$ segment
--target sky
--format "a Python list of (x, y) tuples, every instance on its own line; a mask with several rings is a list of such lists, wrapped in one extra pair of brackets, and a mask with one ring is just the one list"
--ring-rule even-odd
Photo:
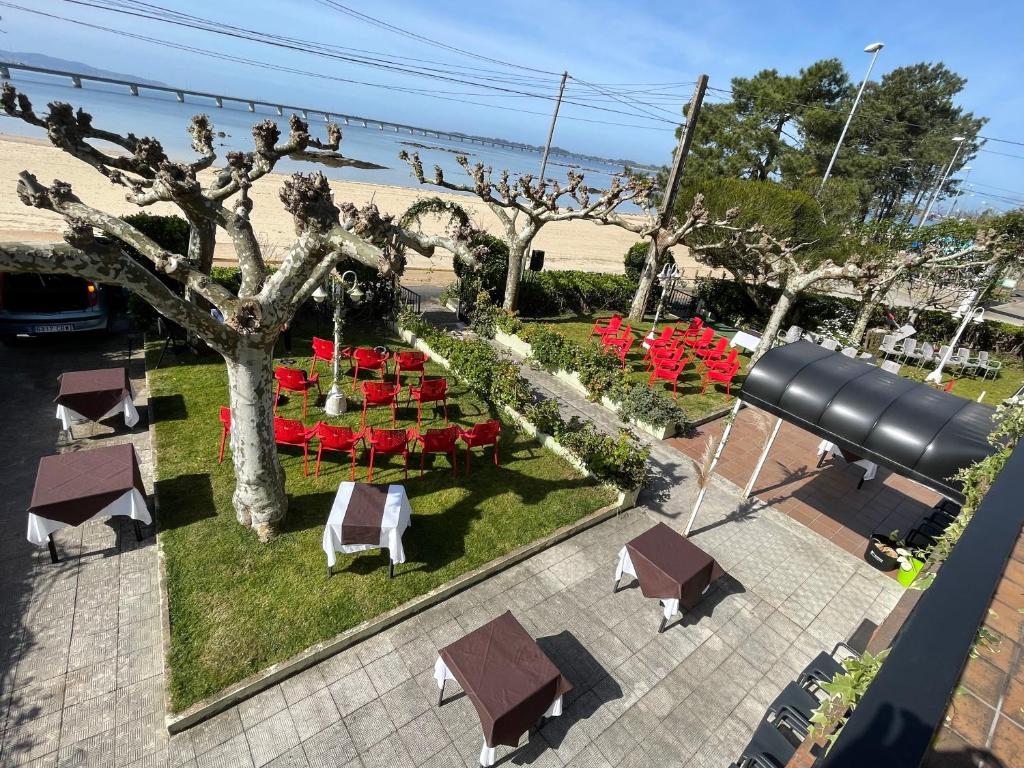
[[(711, 88), (728, 88), (730, 79), (771, 67), (790, 74), (821, 58), (840, 57), (855, 81), (862, 79), (870, 57), (861, 51), (868, 42), (884, 41), (872, 79), (896, 67), (921, 62), (942, 62), (969, 81), (959, 101), (966, 109), (991, 119), (982, 134), (1019, 143), (989, 142), (974, 160), (962, 207), (990, 206), (1005, 209), (1024, 202), (1024, 93), (1017, 84), (1024, 67), (1024, 3), (1006, 0), (967, 4), (945, 0), (911, 3), (898, 0), (850, 2), (724, 0), (696, 5), (668, 1), (530, 0), (477, 2), (376, 0), (151, 0), (154, 5), (303, 42), (288, 49), (119, 14), (95, 7), (122, 4), (121, 0), (0, 0), (0, 48), (45, 53), (188, 88), (290, 103), (417, 125), (544, 144), (562, 70), (571, 75), (553, 143), (579, 152), (660, 164), (668, 163), (675, 142), (674, 126), (700, 72), (709, 74)], [(232, 56), (322, 75), (288, 73), (176, 50), (8, 7), (6, 3)], [(309, 42), (360, 50), (378, 62), (385, 56), (405, 67), (429, 67), (446, 80), (374, 68), (309, 52)], [(341, 10), (346, 8), (459, 50), (453, 51), (360, 19)], [(658, 90), (614, 99), (607, 90)], [(479, 86), (480, 82), (506, 89), (499, 92)], [(426, 89), (431, 96), (399, 89)]]

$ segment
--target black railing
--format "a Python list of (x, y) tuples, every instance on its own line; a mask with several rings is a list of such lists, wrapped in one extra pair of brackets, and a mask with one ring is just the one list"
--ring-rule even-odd
[(421, 312), (422, 299), (421, 295), (404, 286), (399, 283), (400, 301), (402, 305), (410, 307), (418, 314)]
[(897, 637), (886, 660), (830, 752), (820, 761), (820, 768), (917, 768), (925, 757), (945, 713), (979, 629), (1024, 524), (1024, 447), (1016, 448), (930, 587), (926, 590)]
[(688, 318), (696, 314), (697, 300), (695, 296), (684, 286), (676, 286), (665, 293), (664, 300), (664, 307), (669, 310), (678, 317)]

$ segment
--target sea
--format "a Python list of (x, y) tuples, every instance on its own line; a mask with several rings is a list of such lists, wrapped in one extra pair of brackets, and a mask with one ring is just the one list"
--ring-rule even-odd
[[(193, 157), (187, 127), (192, 115), (203, 112), (210, 117), (215, 133), (215, 147), (222, 158), (229, 151), (247, 151), (252, 148), (251, 125), (265, 119), (275, 120), (287, 136), (289, 112), (280, 118), (273, 108), (257, 106), (254, 114), (244, 103), (229, 101), (226, 93), (223, 107), (217, 107), (213, 99), (187, 95), (184, 103), (178, 102), (174, 94), (140, 88), (140, 96), (131, 96), (125, 86), (84, 80), (82, 89), (73, 87), (69, 78), (12, 70), (11, 84), (31, 98), (36, 113), (44, 116), (48, 102), (63, 101), (91, 113), (95, 127), (159, 139), (170, 157), (180, 161)], [(489, 146), (449, 139), (352, 124), (345, 125), (335, 117), (344, 132), (340, 152), (348, 157), (383, 166), (378, 169), (332, 168), (284, 159), (275, 168), (280, 172), (321, 170), (330, 178), (407, 187), (420, 187), (406, 164), (397, 156), (401, 150), (419, 151), (428, 179), (435, 164), (441, 166), (447, 179), (457, 182), (469, 180), (455, 158), (464, 153), (472, 163), (481, 162), (499, 172), (507, 168), (513, 175), (539, 174), (541, 151)], [(623, 171), (622, 165), (593, 158), (551, 152), (545, 175), (564, 184), (569, 169), (584, 173), (588, 188), (604, 189), (614, 175)], [(44, 131), (0, 112), (0, 132), (17, 135), (45, 137)], [(323, 115), (309, 112), (310, 134), (326, 139)], [(461, 126), (454, 125), (437, 128), (458, 131)]]

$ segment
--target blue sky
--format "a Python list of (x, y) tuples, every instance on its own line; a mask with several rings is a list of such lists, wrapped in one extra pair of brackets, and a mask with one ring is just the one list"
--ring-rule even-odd
[[(820, 58), (839, 56), (855, 79), (861, 78), (870, 58), (860, 50), (877, 39), (886, 43), (873, 76), (908, 63), (942, 61), (969, 80), (961, 102), (968, 109), (991, 118), (983, 134), (1024, 142), (1024, 97), (1017, 81), (1024, 68), (1024, 3), (1005, 1), (969, 4), (939, 0), (928, 2), (723, 2), (704, 3), (698, 16), (693, 5), (663, 1), (605, 2), (601, 0), (487, 2), (364, 0), (338, 0), (351, 8), (461, 49), (556, 74), (567, 68), (571, 75), (591, 83), (686, 83), (706, 71), (714, 87), (728, 87), (729, 78), (772, 67), (790, 73)], [(192, 88), (291, 102), (422, 125), (543, 144), (552, 104), (549, 100), (519, 96), (463, 95), (481, 91), (478, 87), (404, 75), (120, 15), (59, 0), (10, 0), (18, 4), (103, 25), (279, 65), (380, 84), (383, 88), (355, 85), (220, 62), (0, 7), (0, 48), (43, 52)], [(153, 0), (166, 7), (257, 30), (341, 46), (446, 63), (465, 75), (467, 67), (478, 67), (532, 79), (506, 88), (555, 95), (557, 77), (525, 70), (512, 70), (434, 47), (352, 18), (315, 0)], [(554, 141), (575, 151), (667, 163), (674, 141), (670, 123), (566, 105)], [(976, 198), (964, 202), (1011, 207), (996, 194), (1024, 201), (1024, 146), (991, 142), (986, 148), (1015, 158), (983, 151), (971, 165)], [(495, 106), (476, 106), (397, 91), (396, 86), (458, 92), (449, 97)], [(665, 99), (653, 113), (671, 122), (679, 107)], [(664, 89), (685, 103), (692, 85)], [(631, 112), (633, 108), (608, 100), (599, 105)], [(570, 100), (589, 91), (577, 83), (570, 91)], [(568, 118), (603, 120), (617, 125), (597, 124)], [(498, 110), (497, 105), (540, 114)]]

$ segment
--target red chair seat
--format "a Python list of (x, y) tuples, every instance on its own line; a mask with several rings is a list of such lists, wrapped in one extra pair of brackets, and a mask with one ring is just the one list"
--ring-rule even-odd
[(319, 338), (314, 336), (312, 340), (312, 350), (313, 350), (309, 376), (313, 375), (318, 361), (325, 361), (330, 367), (333, 363), (334, 351), (335, 346), (333, 341)]
[(466, 449), (467, 477), (470, 473), (471, 448), (493, 445), (493, 461), (496, 467), (500, 465), (498, 450), (498, 441), (500, 436), (501, 424), (499, 420), (495, 419), (475, 424), (468, 430), (461, 430), (458, 438), (464, 442)]
[(298, 392), (303, 393), (303, 418), (305, 418), (307, 411), (308, 392), (314, 385), (320, 395), (319, 374), (314, 374), (308, 377), (304, 370), (279, 366), (275, 371), (275, 378), (277, 382), (273, 410), (276, 412), (281, 391)]
[(443, 453), (448, 455), (452, 466), (453, 476), (457, 475), (457, 444), (461, 431), (459, 427), (452, 425), (444, 428), (429, 429), (424, 433), (416, 433), (413, 438), (414, 444), (418, 444), (421, 449), (421, 477), (424, 470), (425, 456), (429, 453)]
[(593, 325), (591, 335), (599, 335), (603, 338), (605, 335), (618, 332), (621, 326), (623, 317), (615, 314), (607, 323), (602, 325), (599, 320)]
[(368, 482), (372, 482), (375, 458), (378, 454), (383, 455), (402, 455), (404, 462), (404, 474), (406, 481), (408, 478), (408, 457), (409, 453), (408, 446), (409, 442), (416, 434), (413, 430), (397, 429), (381, 429), (372, 427), (367, 430), (366, 435), (370, 450)]
[(362, 387), (363, 395), (363, 400), (361, 424), (361, 429), (365, 429), (367, 408), (374, 406), (390, 406), (392, 413), (392, 427), (396, 426), (397, 416), (397, 401), (401, 390), (401, 386), (379, 382), (364, 382)]
[(303, 469), (304, 476), (308, 476), (308, 444), (312, 433), (307, 431), (304, 425), (301, 421), (279, 417), (274, 417), (274, 423), (275, 443), (279, 445), (286, 445), (296, 447), (302, 447), (304, 456)]
[(318, 446), (315, 471), (315, 476), (319, 477), (321, 458), (323, 451), (329, 451), (349, 453), (351, 457), (351, 480), (355, 481), (356, 450), (363, 439), (363, 431), (356, 432), (348, 427), (340, 427), (329, 425), (323, 422), (318, 422), (309, 435), (318, 439)]
[(701, 395), (705, 392), (710, 383), (725, 383), (727, 398), (731, 398), (731, 383), (741, 365), (737, 362), (727, 368), (708, 368), (704, 373), (704, 381), (701, 391)]
[(423, 403), (442, 402), (446, 425), (448, 421), (448, 415), (446, 399), (447, 387), (447, 379), (441, 378), (428, 380), (424, 378), (419, 386), (409, 386), (409, 395), (407, 399), (407, 403), (411, 400), (417, 400), (417, 427), (421, 426), (421, 411)]
[(425, 376), (425, 368), (426, 356), (423, 352), (403, 350), (397, 353), (395, 360), (395, 383), (400, 384), (400, 377), (402, 373), (419, 373), (421, 382)]
[(387, 362), (390, 357), (390, 353), (366, 347), (361, 347), (352, 351), (351, 356), (353, 367), (353, 390), (355, 390), (360, 369), (367, 370), (377, 370), (380, 374), (380, 378), (382, 382), (387, 374)]

